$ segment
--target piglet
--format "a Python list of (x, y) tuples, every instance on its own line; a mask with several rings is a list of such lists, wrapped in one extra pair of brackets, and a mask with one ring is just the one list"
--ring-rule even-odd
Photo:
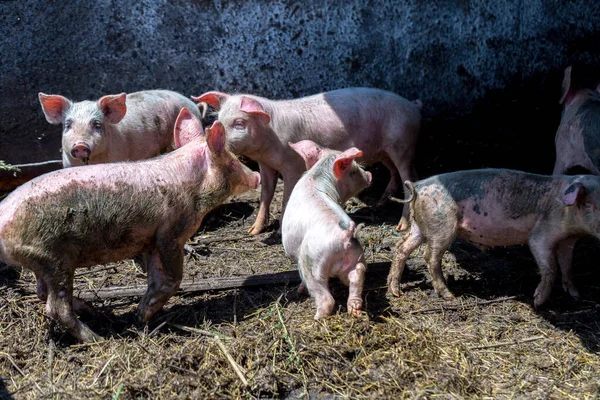
[[(411, 101), (392, 92), (374, 88), (355, 87), (335, 90), (295, 99), (275, 100), (248, 94), (230, 94), (213, 91), (192, 98), (196, 101), (205, 102), (218, 111), (218, 119), (223, 122), (229, 138), (232, 151), (236, 154), (245, 156), (258, 162), (261, 174), (261, 196), (258, 214), (249, 232), (257, 235), (266, 228), (269, 218), (269, 208), (274, 195), (275, 187), (280, 173), (284, 183), (280, 221), (284, 214), (289, 196), (305, 169), (302, 159), (288, 146), (288, 142), (296, 142), (300, 140), (311, 140), (325, 148), (341, 151), (354, 147), (362, 149), (361, 164), (368, 165), (381, 161), (390, 171), (390, 180), (378, 204), (382, 204), (400, 189), (402, 180), (417, 180), (413, 161), (415, 156), (417, 141), (421, 126), (421, 100)], [(406, 229), (408, 225), (408, 206), (399, 225), (399, 229)]]
[(93, 341), (101, 338), (75, 316), (74, 310), (91, 307), (72, 295), (75, 268), (115, 262), (141, 254), (147, 255), (148, 288), (138, 307), (140, 321), (146, 322), (161, 308), (178, 288), (183, 274), (184, 245), (199, 227), (204, 216), (231, 196), (259, 187), (260, 176), (242, 164), (226, 148), (226, 136), (222, 125), (217, 121), (205, 134), (198, 120), (187, 108), (182, 108), (175, 122), (175, 151), (144, 161), (103, 164), (63, 169), (39, 176), (16, 189), (0, 203), (0, 258), (7, 264), (28, 268), (35, 273), (38, 283), (38, 296), (46, 305), (46, 313), (59, 322), (80, 341)]
[(206, 110), (203, 104), (197, 105), (188, 98), (176, 92), (168, 90), (146, 90), (127, 94), (107, 95), (96, 101), (86, 101), (74, 102), (61, 95), (49, 95), (39, 92), (38, 97), (47, 121), (52, 124), (63, 124), (62, 151), (63, 167), (124, 161), (135, 161), (150, 158), (172, 150), (174, 145), (173, 138), (174, 123), (181, 109), (185, 107), (200, 119)]
[(354, 147), (342, 152), (321, 148), (310, 139), (288, 144), (305, 160), (307, 171), (297, 183), (290, 197), (287, 210), (282, 219), (282, 241), (286, 254), (297, 262), (302, 282), (300, 292), (306, 288), (315, 301), (317, 308), (315, 320), (330, 315), (334, 307), (334, 300), (328, 288), (328, 279), (337, 276), (349, 289), (347, 308), (349, 315), (359, 316), (362, 308), (362, 291), (366, 266), (363, 249), (357, 237), (358, 230), (356, 225), (344, 211), (341, 205), (367, 187), (371, 181), (371, 174), (363, 170), (354, 160), (362, 155), (361, 151)]
[(477, 169), (447, 173), (433, 176), (415, 183), (404, 182), (411, 195), (404, 202), (410, 202), (410, 229), (395, 246), (395, 255), (388, 278), (388, 289), (395, 297), (400, 295), (398, 286), (407, 258), (420, 244), (425, 243), (425, 257), (436, 293), (447, 301), (455, 298), (448, 288), (441, 269), (442, 256), (456, 238), (461, 238), (483, 249), (494, 246), (507, 246), (527, 243), (538, 265), (541, 278), (534, 295), (534, 305), (537, 310), (548, 299), (557, 271), (557, 259), (561, 269), (564, 290), (574, 297), (579, 297), (572, 280), (571, 259), (563, 256), (559, 251), (561, 242), (584, 235), (590, 235), (600, 239), (600, 177), (589, 175), (541, 175), (506, 169)]

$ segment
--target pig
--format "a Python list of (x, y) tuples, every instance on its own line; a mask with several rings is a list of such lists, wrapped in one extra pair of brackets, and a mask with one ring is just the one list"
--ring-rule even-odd
[(580, 296), (573, 283), (571, 271), (571, 259), (560, 253), (560, 243), (585, 235), (590, 235), (600, 239), (600, 177), (592, 175), (542, 175), (507, 169), (494, 169), (490, 168), (451, 172), (433, 176), (415, 183), (405, 182), (410, 198), (402, 201), (410, 203), (410, 229), (396, 245), (394, 258), (388, 277), (388, 292), (396, 296), (400, 294), (398, 286), (407, 258), (422, 243), (426, 244), (424, 256), (437, 294), (448, 301), (454, 299), (443, 276), (441, 266), (442, 256), (456, 238), (460, 238), (477, 246), (484, 251), (487, 247), (517, 245), (527, 243), (537, 263), (541, 279), (534, 293), (534, 306), (537, 310), (548, 300), (557, 270), (557, 260), (562, 273), (562, 283), (566, 292), (576, 298)]
[(102, 339), (73, 313), (91, 307), (72, 295), (75, 268), (115, 262), (141, 254), (147, 255), (148, 287), (138, 306), (138, 318), (146, 323), (167, 301), (178, 288), (182, 279), (185, 242), (198, 230), (204, 216), (231, 196), (259, 187), (260, 175), (242, 164), (226, 147), (226, 136), (222, 124), (216, 122), (204, 133), (199, 121), (187, 108), (182, 108), (176, 120), (174, 137), (176, 150), (148, 160), (102, 164), (62, 169), (39, 176), (17, 188), (0, 203), (0, 259), (7, 264), (24, 267), (34, 272), (38, 282), (38, 297), (46, 302), (45, 311), (50, 317), (57, 320), (77, 339), (86, 342)]
[(555, 137), (556, 157), (553, 174), (589, 173), (600, 176), (600, 84), (593, 89), (579, 87), (573, 83), (571, 74), (572, 66), (568, 66), (564, 72), (563, 85), (563, 92), (560, 102), (563, 106), (562, 117)]
[[(588, 88), (591, 82), (585, 82), (589, 75), (585, 73), (585, 67), (581, 65), (565, 67), (562, 85), (562, 95), (559, 102), (563, 107), (561, 120), (555, 136), (556, 157), (554, 166), (553, 174), (589, 174), (600, 175), (600, 87), (597, 83)], [(557, 250), (566, 264), (571, 264), (573, 251), (578, 238), (571, 238), (560, 243)]]
[(201, 118), (206, 109), (203, 104), (197, 105), (188, 98), (176, 92), (168, 90), (147, 90), (127, 94), (125, 93), (103, 96), (99, 100), (74, 102), (61, 95), (48, 95), (41, 92), (38, 95), (46, 120), (52, 124), (63, 124), (62, 141), (62, 159), (64, 168), (83, 165), (147, 159), (172, 150), (174, 144), (173, 139), (174, 123), (182, 107), (191, 111), (196, 117)]
[[(238, 155), (243, 155), (257, 162), (261, 175), (261, 192), (260, 205), (257, 217), (249, 232), (256, 235), (262, 232), (269, 222), (269, 209), (280, 173), (284, 183), (280, 223), (284, 213), (288, 199), (297, 181), (305, 170), (303, 160), (288, 146), (288, 142), (295, 142), (305, 139), (313, 141), (322, 147), (342, 151), (352, 147), (360, 148), (364, 154), (359, 161), (365, 166), (381, 161), (390, 171), (391, 178), (378, 204), (382, 204), (401, 187), (401, 179), (416, 180), (416, 172), (413, 164), (418, 136), (420, 131), (422, 101), (412, 102), (394, 93), (374, 88), (346, 88), (290, 100), (274, 100), (247, 94), (233, 95), (215, 91), (210, 91), (192, 99), (199, 102), (205, 102), (218, 112), (218, 119), (224, 124), (232, 151)], [(405, 208), (399, 228), (406, 229), (408, 225), (408, 207)]]
[(362, 306), (362, 292), (367, 263), (363, 254), (363, 249), (357, 237), (359, 229), (354, 222), (344, 211), (340, 205), (370, 185), (371, 174), (363, 170), (354, 160), (364, 154), (354, 146), (342, 152), (322, 148), (309, 139), (289, 144), (305, 161), (305, 165), (308, 170), (299, 180), (290, 196), (287, 211), (282, 218), (282, 242), (285, 252), (297, 263), (302, 282), (299, 291), (307, 289), (317, 305), (315, 320), (330, 315), (334, 307), (334, 300), (328, 288), (328, 278), (337, 277), (349, 288), (347, 311), (351, 316), (360, 316)]

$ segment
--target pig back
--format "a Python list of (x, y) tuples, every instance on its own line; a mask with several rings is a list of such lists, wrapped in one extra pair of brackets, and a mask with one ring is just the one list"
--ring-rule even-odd
[(127, 112), (118, 125), (120, 135), (125, 142), (124, 146), (129, 149), (127, 160), (139, 160), (148, 158), (174, 150), (174, 145), (173, 135), (175, 122), (182, 108), (186, 108), (199, 119), (201, 118), (198, 108), (191, 100), (176, 92), (168, 90), (149, 90), (131, 93), (127, 95)]

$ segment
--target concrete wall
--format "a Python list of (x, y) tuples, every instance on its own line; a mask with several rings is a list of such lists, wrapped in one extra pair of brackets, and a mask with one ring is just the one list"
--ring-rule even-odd
[(33, 0), (0, 2), (0, 158), (12, 164), (60, 158), (60, 127), (46, 123), (36, 94), (62, 94), (74, 100), (94, 99), (107, 94), (157, 88), (173, 89), (189, 96), (212, 90), (247, 92), (273, 98), (289, 98), (347, 86), (369, 86), (392, 90), (410, 99), (423, 99), (425, 123), (419, 147), (418, 168), (421, 176), (442, 171), (485, 166), (502, 166), (550, 173), (554, 157), (553, 139), (560, 116), (559, 98), (563, 70), (568, 64), (579, 61), (596, 66), (600, 64), (600, 2), (589, 0), (558, 1), (390, 0), (273, 1), (177, 0), (92, 0), (84, 1)]

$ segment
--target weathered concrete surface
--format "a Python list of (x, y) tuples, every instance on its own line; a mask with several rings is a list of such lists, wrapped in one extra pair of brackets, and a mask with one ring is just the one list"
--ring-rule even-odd
[(410, 99), (423, 99), (425, 121), (417, 164), (420, 176), (444, 171), (485, 166), (507, 167), (551, 173), (554, 156), (553, 138), (560, 118), (559, 100), (563, 68), (576, 61), (600, 66), (600, 2), (591, 0), (551, 1), (400, 0), (264, 1), (145, 0), (132, 2), (123, 0), (80, 1), (34, 0), (0, 2), (0, 158), (12, 164), (60, 158), (60, 127), (47, 124), (37, 98), (38, 92), (64, 95), (75, 100), (94, 99), (106, 94), (158, 88), (174, 89), (189, 97), (210, 90), (247, 92), (274, 98), (289, 98), (347, 86), (368, 86), (389, 89)]

